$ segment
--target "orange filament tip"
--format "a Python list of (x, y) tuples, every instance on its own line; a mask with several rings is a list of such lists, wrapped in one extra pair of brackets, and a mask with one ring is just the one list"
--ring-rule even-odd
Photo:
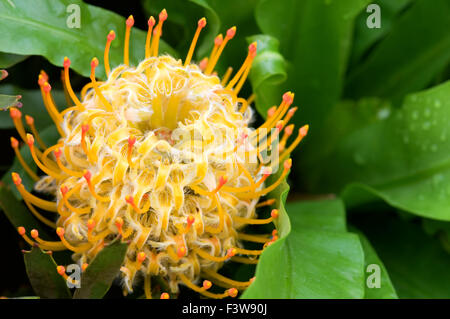
[(206, 290), (210, 289), (212, 286), (212, 285), (211, 281), (207, 280), (204, 280), (203, 283), (203, 288)]
[(131, 148), (136, 142), (136, 137), (132, 136), (131, 135), (128, 139), (128, 143)]
[(123, 226), (124, 222), (122, 218), (121, 217), (117, 217), (115, 220), (115, 225), (119, 228)]
[(283, 94), (283, 100), (285, 103), (289, 105), (292, 104), (293, 100), (293, 94), (291, 92), (287, 92)]
[(180, 258), (185, 256), (187, 251), (185, 247), (183, 245), (181, 248), (180, 246), (177, 250), (177, 256)]
[(18, 174), (14, 172), (12, 174), (12, 179), (15, 185), (18, 186), (22, 184), (22, 180)]
[(83, 263), (81, 267), (82, 271), (85, 271), (88, 266), (88, 263)]
[(239, 291), (235, 288), (231, 288), (227, 290), (228, 295), (233, 298), (237, 296), (238, 292)]
[(191, 215), (187, 217), (187, 221), (188, 225), (192, 225), (195, 221), (195, 217)]
[(206, 19), (204, 16), (203, 18), (201, 18), (198, 22), (198, 27), (200, 28), (204, 28), (206, 25), (207, 24)]
[(142, 252), (138, 253), (137, 257), (137, 261), (141, 263), (144, 261), (145, 261), (145, 260), (147, 257), (145, 252)]
[(66, 273), (65, 268), (64, 266), (57, 266), (57, 270), (58, 274), (62, 276)]
[(271, 241), (274, 242), (278, 239), (278, 236), (276, 235), (274, 236), (273, 236)]
[(272, 117), (275, 113), (277, 108), (274, 106), (270, 108), (267, 112), (268, 117)]
[(294, 125), (295, 124), (292, 124), (288, 126), (285, 129), (285, 134), (289, 136), (293, 133)]
[(276, 126), (277, 132), (280, 132), (282, 129), (284, 125), (284, 121), (280, 120), (281, 121), (277, 122)]
[(224, 176), (220, 176), (219, 181), (219, 185), (220, 187), (227, 183), (228, 179), (228, 178), (225, 174)]
[(165, 292), (161, 294), (160, 299), (169, 299), (170, 297), (168, 293)]
[(60, 227), (59, 226), (56, 230), (57, 235), (60, 237), (64, 236), (65, 232), (64, 228)]
[(292, 166), (292, 159), (289, 159), (284, 162), (284, 166), (285, 170), (289, 170)]
[(296, 111), (297, 111), (298, 107), (295, 107), (291, 108), (288, 112), (288, 116), (292, 117)]
[(81, 127), (82, 133), (85, 134), (88, 132), (90, 127), (89, 124), (83, 124)]
[(65, 196), (67, 193), (69, 191), (67, 186), (61, 186), (60, 190), (63, 196)]
[(24, 227), (21, 226), (17, 228), (18, 232), (21, 236), (25, 235), (26, 231)]
[(97, 67), (99, 63), (98, 59), (95, 57), (91, 60), (91, 68), (93, 69)]
[(115, 38), (115, 33), (112, 29), (108, 34), (107, 36), (107, 40), (109, 41), (113, 41)]
[(22, 114), (18, 109), (14, 108), (10, 108), (10, 117), (13, 119), (17, 119), (21, 118)]
[(58, 148), (56, 150), (55, 148), (54, 154), (57, 159), (61, 157), (62, 153), (62, 150)]
[(256, 55), (257, 47), (257, 42), (254, 42), (249, 45), (249, 54), (253, 59)]
[(30, 233), (32, 238), (34, 238), (34, 239), (38, 237), (39, 235), (38, 231), (36, 229), (32, 229)]
[(13, 137), (10, 138), (11, 143), (11, 147), (13, 148), (17, 148), (19, 144), (18, 140)]
[(253, 277), (251, 278), (250, 278), (249, 282), (252, 283), (253, 283), (256, 278), (257, 277)]
[(130, 15), (126, 21), (126, 25), (129, 29), (130, 28), (134, 25), (134, 19), (132, 15)]
[(223, 37), (222, 34), (220, 34), (217, 36), (216, 37), (214, 41), (215, 46), (219, 46), (221, 45), (223, 41)]
[(63, 64), (64, 68), (69, 68), (71, 63), (70, 59), (67, 57), (65, 57), (64, 60)]
[(91, 171), (86, 171), (84, 175), (83, 176), (88, 183), (90, 183), (91, 178), (92, 176), (90, 172)]
[(34, 143), (34, 139), (33, 135), (32, 135), (28, 133), (26, 136), (27, 138), (27, 144), (31, 147)]
[(0, 75), (0, 80), (1, 80), (5, 79), (8, 75), (8, 72), (5, 70), (1, 70)]
[(306, 125), (302, 126), (299, 130), (299, 134), (304, 137), (305, 136), (307, 135), (309, 129), (309, 125)]
[(32, 125), (34, 124), (34, 118), (28, 115), (25, 116), (25, 117), (27, 125), (31, 126)]
[(49, 93), (51, 90), (51, 85), (47, 82), (45, 82), (43, 86), (43, 88), (44, 92)]
[(271, 217), (275, 219), (278, 218), (279, 214), (279, 211), (277, 209), (273, 209), (271, 212)]
[(236, 27), (234, 25), (232, 28), (228, 29), (226, 34), (229, 39), (232, 39), (235, 35), (236, 31)]
[(168, 17), (168, 15), (166, 9), (164, 9), (160, 12), (159, 17), (159, 19), (161, 22), (165, 21)]
[(148, 25), (151, 29), (155, 24), (156, 22), (153, 16), (151, 16), (148, 21)]
[(272, 232), (273, 237), (274, 236), (278, 234), (278, 230), (276, 229), (275, 228)]
[(91, 230), (95, 227), (96, 223), (94, 219), (89, 219), (87, 222), (87, 226), (89, 230)]
[(130, 195), (126, 195), (128, 196), (125, 196), (125, 200), (128, 204), (133, 205), (134, 205), (134, 197)]
[(206, 69), (208, 62), (208, 58), (206, 57), (204, 58), (200, 61), (199, 66), (202, 71)]
[(228, 257), (232, 257), (236, 255), (237, 251), (235, 248), (229, 248), (227, 251), (227, 255)]

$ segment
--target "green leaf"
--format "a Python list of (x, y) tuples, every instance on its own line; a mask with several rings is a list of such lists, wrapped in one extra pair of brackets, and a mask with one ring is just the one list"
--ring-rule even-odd
[(107, 293), (113, 281), (117, 276), (118, 274), (128, 248), (127, 244), (121, 242), (119, 238), (117, 241), (102, 249), (96, 256), (86, 269), (81, 278), (81, 287), (76, 290), (73, 297), (76, 299), (100, 299)]
[[(262, 255), (257, 267), (255, 280), (245, 292), (242, 298), (362, 298), (364, 294), (364, 276), (363, 272), (364, 256), (358, 237), (345, 231), (345, 215), (342, 203), (338, 200), (327, 200), (323, 201), (287, 204), (292, 224), (284, 227), (290, 229), (289, 233), (283, 232), (278, 240), (267, 248)], [(288, 189), (286, 187), (281, 194), (283, 200)], [(282, 203), (279, 211), (286, 214)]]
[[(283, 89), (293, 91), (296, 95), (294, 103), (301, 106), (301, 112), (294, 118), (297, 124), (310, 123), (312, 135), (321, 130), (319, 126), (329, 108), (333, 106), (340, 97), (348, 58), (353, 27), (354, 17), (371, 1), (365, 0), (333, 1), (326, 0), (262, 0), (256, 8), (255, 14), (258, 25), (263, 32), (277, 38), (280, 42), (281, 53), (291, 64), (288, 74), (288, 81), (283, 85)], [(279, 103), (279, 99), (265, 106), (266, 108)]]
[(413, 5), (397, 22), (390, 33), (379, 45), (363, 64), (350, 75), (346, 89), (347, 94), (351, 97), (374, 96), (386, 98), (401, 98), (406, 94), (423, 88), (450, 62), (450, 35), (448, 31), (450, 27), (450, 0), (435, 0), (431, 6), (428, 0), (416, 0)]
[[(114, 13), (91, 5), (86, 4), (79, 0), (35, 0), (31, 6), (27, 0), (17, 0), (13, 2), (4, 1), (0, 2), (0, 27), (2, 34), (0, 41), (0, 50), (4, 52), (26, 55), (41, 55), (47, 58), (53, 65), (62, 66), (64, 57), (68, 56), (71, 60), (71, 68), (84, 76), (90, 76), (90, 62), (93, 57), (97, 57), (102, 64), (107, 33), (111, 30), (116, 31), (116, 38), (111, 45), (110, 56), (110, 63), (113, 68), (123, 62), (123, 42), (125, 31), (125, 18)], [(144, 51), (146, 32), (133, 27), (130, 39), (130, 63), (136, 65), (144, 56)], [(80, 28), (70, 28), (67, 22), (72, 19), (75, 11), (69, 8), (69, 5), (77, 5), (80, 9)], [(175, 51), (162, 41), (160, 45), (160, 52), (175, 55)], [(99, 67), (96, 74), (100, 79), (105, 77), (104, 68)]]
[(258, 112), (265, 117), (270, 106), (274, 103), (280, 103), (282, 96), (279, 87), (276, 86), (287, 80), (286, 62), (283, 57), (279, 52), (279, 41), (275, 38), (268, 35), (256, 35), (247, 38), (247, 43), (257, 42), (257, 55), (253, 62), (249, 77), (253, 88), (253, 93), (257, 96), (255, 101)]
[(368, 18), (372, 13), (368, 13), (365, 9), (358, 17), (355, 22), (355, 33), (351, 56), (352, 63), (358, 62), (365, 53), (381, 39), (385, 37), (392, 29), (401, 13), (411, 2), (411, 0), (398, 0), (394, 1), (388, 0), (379, 0), (371, 2), (378, 5), (379, 5), (381, 14), (380, 19), (380, 28), (368, 28), (366, 23)]
[[(32, 90), (23, 89), (9, 84), (0, 86), (0, 92), (9, 95), (21, 95), (22, 97), (20, 101), (23, 105), (21, 109), (20, 109), (23, 114), (22, 118), (25, 126), (26, 126), (24, 117), (27, 115), (32, 116), (35, 120), (36, 129), (39, 131), (51, 125), (54, 125), (52, 119), (48, 114), (43, 103), (40, 89)], [(52, 89), (52, 95), (55, 101), (55, 103), (61, 111), (66, 106), (66, 102), (63, 91)], [(14, 124), (8, 112), (0, 112), (0, 129), (5, 129), (14, 128)]]
[(363, 231), (372, 244), (386, 268), (400, 298), (450, 298), (450, 274), (448, 270), (450, 266), (450, 255), (443, 250), (438, 240), (425, 234), (419, 224), (409, 221), (403, 220), (397, 216), (380, 213), (366, 214), (356, 222), (356, 226)]
[[(10, 189), (5, 186), (0, 186), (0, 205), (1, 209), (11, 223), (15, 228), (22, 226), (26, 229), (27, 233), (33, 229), (37, 229), (39, 232), (41, 238), (48, 239), (50, 238), (46, 231), (42, 228), (41, 224), (32, 214), (25, 205), (14, 196)], [(19, 234), (17, 238), (19, 238)]]
[[(358, 235), (363, 249), (364, 250), (365, 262), (366, 277), (365, 294), (364, 299), (394, 299), (398, 298), (397, 294), (386, 269), (386, 268), (378, 256), (375, 250), (370, 243), (363, 233), (353, 228), (350, 230)], [(372, 279), (369, 276), (373, 274), (378, 275), (379, 274), (373, 272), (368, 266), (375, 265), (379, 267), (380, 273), (380, 288), (375, 287), (369, 288), (367, 281)]]
[[(391, 112), (374, 122), (350, 132), (347, 136), (342, 137), (334, 149), (325, 160), (315, 163), (323, 169), (314, 171), (315, 176), (305, 178), (317, 180), (315, 191), (343, 191), (342, 195), (347, 204), (352, 207), (363, 203), (363, 193), (368, 193), (379, 197), (397, 208), (425, 217), (442, 220), (450, 220), (450, 169), (449, 117), (450, 107), (450, 81), (434, 88), (407, 96), (402, 108)], [(305, 176), (310, 173), (306, 169)]]
[(23, 61), (29, 56), (25, 55), (21, 55), (11, 54), (0, 52), (0, 68), (8, 68), (14, 66), (14, 65)]
[(71, 298), (71, 294), (68, 288), (66, 281), (56, 270), (57, 266), (51, 255), (44, 253), (39, 247), (33, 247), (33, 249), (29, 252), (24, 253), (24, 259), (27, 273), (34, 291), (40, 298), (47, 299), (47, 298), (54, 299)]

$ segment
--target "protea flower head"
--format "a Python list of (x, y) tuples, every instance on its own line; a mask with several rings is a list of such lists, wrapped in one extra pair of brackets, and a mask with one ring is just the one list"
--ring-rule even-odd
[[(221, 80), (214, 71), (217, 62), (229, 41), (235, 36), (236, 27), (230, 28), (224, 36), (217, 36), (211, 54), (198, 64), (190, 62), (201, 30), (206, 26), (206, 18), (200, 19), (185, 62), (166, 55), (158, 57), (158, 45), (167, 12), (162, 10), (157, 25), (153, 17), (149, 18), (144, 60), (135, 67), (129, 65), (129, 38), (134, 21), (132, 15), (127, 19), (124, 43), (124, 63), (110, 70), (108, 49), (115, 37), (114, 31), (108, 32), (103, 60), (107, 76), (106, 82), (97, 81), (95, 71), (99, 64), (97, 57), (92, 59), (90, 81), (81, 91), (81, 99), (73, 92), (69, 77), (70, 59), (64, 58), (63, 85), (71, 104), (61, 112), (54, 102), (48, 77), (43, 71), (38, 77), (45, 106), (61, 136), (54, 146), (45, 145), (35, 127), (33, 118), (25, 116), (32, 134), (26, 134), (18, 108), (11, 108), (10, 113), (21, 139), (28, 145), (33, 159), (45, 176), (39, 176), (28, 167), (18, 151), (19, 142), (11, 137), (11, 144), (27, 173), (36, 181), (35, 190), (54, 197), (53, 201), (40, 198), (25, 189), (18, 174), (13, 172), (12, 178), (25, 203), (37, 218), (55, 229), (60, 241), (49, 242), (41, 239), (36, 230), (31, 230), (29, 238), (22, 226), (18, 232), (31, 244), (52, 251), (69, 249), (74, 252), (73, 257), (84, 269), (102, 248), (119, 236), (130, 244), (121, 268), (124, 293), (132, 292), (138, 278), (144, 277), (145, 296), (151, 298), (151, 277), (158, 276), (167, 282), (171, 293), (176, 293), (182, 284), (208, 297), (219, 298), (237, 295), (238, 290), (245, 289), (252, 281), (240, 282), (224, 277), (217, 272), (225, 262), (256, 263), (262, 250), (243, 249), (242, 241), (256, 242), (266, 246), (276, 239), (276, 229), (271, 236), (244, 234), (246, 224), (271, 224), (279, 215), (275, 208), (268, 219), (257, 218), (256, 208), (273, 205), (274, 199), (261, 198), (276, 188), (286, 176), (291, 166), (290, 154), (306, 134), (309, 126), (300, 127), (298, 135), (287, 148), (286, 141), (293, 132), (293, 125), (287, 125), (297, 108), (290, 108), (294, 96), (290, 91), (284, 94), (279, 105), (270, 109), (266, 120), (257, 130), (249, 127), (252, 116), (251, 104), (254, 96), (247, 99), (238, 97), (256, 54), (256, 42), (249, 45), (247, 58), (233, 77), (230, 67)], [(56, 222), (43, 217), (36, 208), (58, 213)], [(211, 281), (226, 289), (222, 293), (210, 293)], [(279, 168), (283, 171), (268, 185), (266, 179)], [(284, 130), (283, 136), (275, 148), (273, 143)], [(64, 276), (64, 266), (57, 269)], [(161, 297), (169, 297), (166, 291)]]

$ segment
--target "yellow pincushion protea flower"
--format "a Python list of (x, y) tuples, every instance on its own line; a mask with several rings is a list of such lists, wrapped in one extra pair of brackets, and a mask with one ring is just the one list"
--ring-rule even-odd
[[(109, 48), (116, 35), (111, 31), (107, 37), (104, 59), (107, 81), (97, 81), (94, 73), (99, 61), (95, 57), (91, 63), (91, 82), (82, 89), (81, 100), (73, 92), (69, 78), (70, 59), (64, 58), (63, 84), (70, 106), (60, 113), (54, 102), (47, 76), (43, 71), (39, 76), (39, 83), (45, 105), (61, 136), (56, 145), (46, 147), (34, 126), (34, 120), (27, 115), (26, 121), (33, 134), (27, 134), (22, 123), (20, 110), (12, 107), (10, 113), (20, 136), (29, 147), (34, 160), (45, 176), (39, 177), (27, 165), (18, 151), (19, 142), (11, 137), (11, 144), (26, 172), (36, 181), (35, 191), (54, 195), (55, 202), (38, 198), (25, 189), (18, 174), (12, 173), (13, 181), (32, 213), (45, 224), (55, 228), (61, 241), (51, 242), (42, 240), (36, 230), (32, 230), (30, 239), (22, 226), (18, 231), (28, 243), (53, 251), (69, 249), (74, 252), (73, 257), (84, 269), (102, 248), (119, 236), (130, 243), (121, 270), (125, 295), (132, 291), (137, 277), (143, 276), (145, 295), (151, 299), (151, 277), (159, 276), (167, 281), (171, 293), (176, 293), (180, 283), (208, 297), (219, 298), (237, 295), (239, 289), (245, 289), (252, 281), (240, 282), (224, 277), (217, 272), (224, 262), (256, 263), (262, 250), (244, 250), (241, 240), (269, 245), (277, 236), (248, 235), (242, 232), (245, 225), (272, 223), (279, 213), (274, 209), (268, 219), (257, 219), (256, 208), (274, 204), (273, 198), (258, 203), (259, 199), (274, 189), (285, 177), (291, 166), (289, 155), (307, 133), (308, 126), (303, 126), (289, 148), (285, 146), (294, 126), (287, 124), (297, 108), (289, 109), (293, 101), (293, 93), (285, 93), (280, 106), (269, 109), (267, 121), (256, 130), (248, 127), (253, 112), (248, 106), (253, 98), (246, 100), (237, 96), (245, 81), (256, 53), (256, 43), (252, 43), (243, 65), (232, 78), (230, 67), (221, 81), (213, 70), (228, 41), (235, 36), (236, 27), (229, 29), (225, 36), (217, 36), (211, 54), (197, 65), (190, 62), (199, 34), (206, 24), (205, 18), (200, 19), (195, 35), (184, 63), (169, 56), (158, 56), (158, 45), (167, 12), (162, 10), (157, 26), (154, 18), (150, 17), (145, 49), (145, 59), (136, 67), (129, 66), (129, 37), (134, 21), (132, 15), (127, 19), (124, 49), (124, 63), (111, 70), (109, 64)], [(199, 278), (208, 278), (227, 290), (218, 294), (207, 291), (213, 284), (207, 279), (198, 287)], [(266, 178), (275, 172), (280, 162), (283, 171), (271, 185), (265, 185)], [(59, 214), (56, 223), (42, 216), (36, 208)], [(282, 129), (285, 134), (274, 150), (273, 145)], [(58, 272), (65, 276), (65, 268), (59, 265)]]

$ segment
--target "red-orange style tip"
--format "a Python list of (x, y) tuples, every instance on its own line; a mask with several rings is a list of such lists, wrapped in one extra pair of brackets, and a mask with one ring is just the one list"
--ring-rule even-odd
[(160, 299), (169, 299), (170, 297), (168, 293), (165, 292), (161, 294)]

